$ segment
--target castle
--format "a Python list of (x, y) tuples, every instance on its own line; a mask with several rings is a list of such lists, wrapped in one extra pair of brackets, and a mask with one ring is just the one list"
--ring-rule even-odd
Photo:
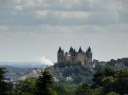
[(71, 47), (69, 50), (69, 52), (64, 52), (63, 48), (62, 50), (60, 46), (57, 54), (57, 57), (58, 63), (62, 61), (79, 62), (77, 61), (79, 61), (83, 64), (81, 65), (89, 66), (90, 67), (92, 63), (92, 52), (90, 46), (86, 51), (85, 53), (80, 46), (80, 48), (79, 48), (78, 52), (73, 48)]

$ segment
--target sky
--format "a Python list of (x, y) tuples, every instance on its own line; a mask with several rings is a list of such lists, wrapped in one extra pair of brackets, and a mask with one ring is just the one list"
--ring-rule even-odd
[(119, 58), (128, 57), (128, 27), (128, 0), (0, 0), (0, 62), (30, 62), (41, 61), (46, 63), (51, 64), (51, 62), (57, 62), (57, 52), (60, 45), (64, 51), (68, 51), (71, 46), (78, 50), (81, 45), (84, 52), (90, 46), (92, 50), (93, 54), (93, 59), (97, 59), (101, 61), (108, 61), (111, 59), (115, 59)]

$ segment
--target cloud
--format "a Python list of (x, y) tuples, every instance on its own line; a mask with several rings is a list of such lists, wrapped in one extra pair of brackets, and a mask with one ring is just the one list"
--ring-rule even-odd
[(44, 56), (38, 58), (35, 60), (42, 64), (49, 65), (53, 65), (53, 62), (52, 64), (51, 60), (48, 59)]
[(45, 24), (54, 25), (89, 25), (106, 25), (124, 23), (128, 23), (127, 18), (127, 9), (128, 7), (126, 5), (128, 4), (127, 0), (112, 0), (114, 1), (106, 0), (53, 0), (55, 1), (51, 0), (1, 0), (0, 3), (1, 4), (0, 9), (1, 10), (0, 17), (0, 21), (1, 19), (0, 25), (6, 25), (13, 26), (11, 25), (18, 26), (32, 26)]
[(3, 32), (8, 31), (9, 27), (8, 26), (0, 25), (0, 31), (2, 32), (5, 31)]
[(22, 6), (15, 6), (15, 9), (18, 10), (23, 10)]

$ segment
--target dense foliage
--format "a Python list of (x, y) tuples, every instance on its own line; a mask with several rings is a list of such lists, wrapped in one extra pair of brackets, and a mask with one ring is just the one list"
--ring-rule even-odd
[(112, 95), (110, 92), (114, 92), (120, 95), (128, 94), (128, 88), (127, 90), (128, 86), (128, 69), (126, 68), (122, 68), (115, 70), (109, 69), (111, 68), (106, 68), (104, 71), (100, 72), (98, 72), (94, 73), (93, 77), (92, 81), (93, 79), (94, 84), (92, 86), (93, 89), (101, 87), (99, 88), (102, 88), (102, 94), (100, 95), (107, 95), (105, 94)]
[[(58, 68), (58, 67), (62, 69), (62, 72), (59, 72), (63, 74), (62, 75), (59, 79), (60, 79), (59, 84), (65, 84), (63, 83), (70, 84), (77, 84), (81, 83), (86, 82), (90, 84), (92, 83), (92, 79), (91, 81), (92, 77), (92, 71), (88, 68), (82, 65), (81, 66), (81, 62), (73, 62), (75, 63), (67, 62), (59, 62), (61, 63), (56, 63), (54, 66), (54, 68)], [(65, 78), (70, 77), (72, 78), (70, 81)]]
[(69, 77), (70, 76), (73, 80), (70, 82), (73, 84), (77, 84), (85, 82), (87, 82), (91, 84), (93, 82), (91, 81), (92, 75), (92, 71), (90, 71), (87, 67), (80, 65), (81, 66), (76, 66), (72, 67), (72, 66), (64, 69), (62, 75), (65, 77)]
[(54, 64), (54, 68), (64, 68), (72, 66), (75, 67), (73, 66), (78, 66), (82, 65), (82, 63), (78, 61), (79, 62), (75, 62), (65, 61), (61, 61), (63, 62), (56, 63)]
[(36, 79), (34, 78), (29, 78), (31, 79), (27, 79), (23, 81), (19, 81), (17, 85), (14, 87), (13, 91), (14, 93), (12, 94), (17, 95), (34, 95), (34, 94), (36, 90), (35, 88), (36, 84)]
[[(122, 68), (114, 70), (110, 68), (106, 68), (102, 71), (98, 71), (93, 74), (93, 78), (92, 79), (93, 83), (94, 84), (90, 85), (87, 83), (82, 83), (73, 85), (57, 84), (53, 82), (53, 79), (51, 74), (46, 70), (42, 73), (42, 77), (41, 75), (38, 79), (28, 79), (24, 81), (19, 82), (16, 87), (17, 87), (17, 91), (20, 92), (19, 94), (13, 94), (14, 95), (127, 95), (128, 93), (128, 69), (126, 68)], [(22, 94), (20, 94), (21, 93), (22, 91)]]
[(49, 71), (46, 69), (42, 72), (42, 76), (39, 77), (36, 82), (36, 90), (35, 95), (56, 95), (56, 94), (53, 90), (53, 78)]
[(128, 66), (128, 58), (120, 58), (116, 60), (112, 59), (106, 64), (109, 65), (114, 66), (119, 65), (117, 66), (121, 65), (124, 66), (122, 65), (123, 63), (125, 67), (126, 66)]
[[(0, 68), (0, 95), (128, 95), (128, 69), (123, 67), (124, 68), (114, 66), (116, 63), (117, 65), (117, 60), (110, 60), (110, 63), (108, 62), (107, 66), (98, 65), (97, 64), (93, 70), (90, 70), (86, 67), (79, 64), (81, 63), (74, 63), (76, 64), (70, 63), (66, 63), (65, 65), (59, 64), (60, 65), (56, 64), (54, 66), (55, 68), (59, 68), (56, 66), (60, 66), (61, 68), (59, 71), (60, 78), (59, 82), (55, 82), (54, 83), (52, 74), (46, 69), (42, 72), (40, 77), (39, 78), (35, 78), (27, 79), (23, 81), (19, 81), (15, 87), (11, 90), (11, 86), (3, 81), (5, 73), (4, 69)], [(67, 76), (68, 78), (69, 76), (73, 79), (69, 80), (66, 80)]]

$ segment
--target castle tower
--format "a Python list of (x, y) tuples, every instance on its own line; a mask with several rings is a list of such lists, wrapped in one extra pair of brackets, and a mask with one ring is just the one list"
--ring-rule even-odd
[(82, 49), (81, 47), (80, 47), (77, 53), (76, 60), (78, 63), (79, 61), (83, 64), (81, 65), (85, 65), (86, 61), (85, 60), (86, 58), (85, 53)]
[(82, 52), (82, 50), (80, 46), (78, 53), (79, 51), (79, 53)]
[(68, 54), (68, 61), (72, 62), (73, 60), (74, 50), (71, 46)]
[(72, 47), (71, 47), (69, 51), (71, 54), (72, 55), (74, 51)]
[(86, 52), (86, 57), (87, 55), (86, 61), (86, 65), (91, 67), (92, 59), (92, 52), (90, 47), (89, 47)]
[(64, 52), (61, 48), (60, 46), (57, 54), (57, 58), (58, 62), (62, 61), (64, 58)]
[(90, 46), (87, 51), (88, 58), (91, 58), (92, 60), (92, 52)]

